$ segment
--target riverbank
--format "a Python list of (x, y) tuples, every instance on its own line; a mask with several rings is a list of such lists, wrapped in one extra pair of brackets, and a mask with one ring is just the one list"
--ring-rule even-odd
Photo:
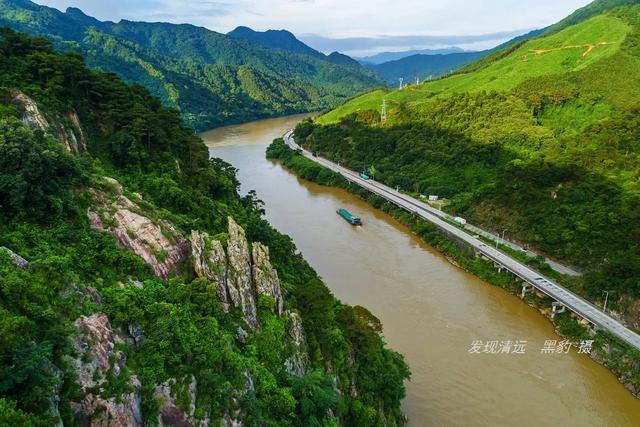
[[(458, 241), (451, 241), (434, 226), (421, 220), (361, 188), (351, 184), (339, 175), (305, 158), (286, 146), (282, 140), (276, 140), (267, 151), (268, 158), (281, 160), (284, 165), (301, 177), (320, 184), (343, 188), (365, 200), (375, 207), (388, 213), (409, 227), (416, 235), (445, 254), (453, 263), (489, 283), (500, 287), (515, 295), (519, 294), (521, 286), (511, 275), (496, 271), (490, 263), (475, 257), (473, 253)], [(551, 321), (559, 335), (577, 345), (582, 341), (593, 341), (592, 359), (608, 368), (629, 391), (638, 398), (640, 392), (640, 354), (635, 350), (611, 335), (601, 331), (594, 333), (590, 331), (569, 313), (558, 314), (552, 320), (549, 308), (552, 301), (542, 295), (531, 294), (524, 299), (526, 303), (537, 309)]]

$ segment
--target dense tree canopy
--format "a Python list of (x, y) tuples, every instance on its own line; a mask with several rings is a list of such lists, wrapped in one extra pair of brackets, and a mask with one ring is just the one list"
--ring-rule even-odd
[[(403, 424), (400, 406), (408, 371), (402, 357), (386, 348), (380, 334), (336, 299), (297, 252), (291, 239), (277, 232), (262, 217), (261, 203), (253, 194), (240, 198), (234, 168), (219, 159), (209, 159), (205, 145), (182, 123), (178, 112), (164, 107), (142, 87), (125, 85), (117, 76), (87, 69), (78, 54), (56, 54), (47, 41), (4, 30), (0, 32), (0, 189), (0, 244), (30, 261), (27, 269), (16, 268), (9, 253), (0, 249), (0, 425), (51, 425), (51, 398), (58, 396), (61, 419), (69, 426), (75, 422), (69, 403), (80, 398), (69, 356), (75, 355), (70, 340), (79, 333), (73, 323), (79, 316), (98, 312), (107, 313), (115, 330), (134, 323), (144, 329), (144, 341), (139, 347), (118, 344), (128, 357), (126, 367), (120, 375), (108, 374), (103, 388), (107, 396), (119, 397), (130, 391), (129, 378), (135, 374), (141, 382), (143, 416), (148, 425), (156, 423), (159, 403), (154, 394), (156, 384), (193, 375), (198, 381), (197, 417), (219, 419), (231, 409), (240, 409), (248, 425), (329, 425), (337, 421), (346, 425), (383, 425), (379, 414), (384, 412), (387, 425)], [(271, 260), (287, 293), (286, 308), (300, 313), (309, 353), (309, 374), (299, 378), (287, 373), (284, 362), (293, 350), (284, 344), (289, 317), (272, 314), (269, 300), (258, 301), (262, 328), (241, 343), (236, 336), (242, 315), (235, 311), (225, 315), (217, 302), (215, 285), (189, 272), (162, 282), (140, 258), (119, 248), (113, 236), (90, 230), (86, 213), (92, 202), (91, 191), (100, 187), (104, 175), (117, 178), (129, 195), (138, 191), (143, 197), (139, 206), (148, 217), (170, 220), (184, 236), (194, 229), (217, 235), (227, 232), (226, 217), (231, 214), (245, 229), (249, 240), (269, 245)], [(11, 100), (16, 89), (34, 99), (51, 126), (46, 132), (31, 129), (20, 120)], [(87, 144), (87, 151), (75, 155), (64, 151), (55, 136), (60, 125), (71, 126), (69, 112), (77, 112)], [(255, 385), (238, 399), (237, 391), (245, 388), (249, 372)], [(347, 392), (352, 380), (362, 386), (356, 397)], [(135, 278), (143, 286), (126, 286)]]

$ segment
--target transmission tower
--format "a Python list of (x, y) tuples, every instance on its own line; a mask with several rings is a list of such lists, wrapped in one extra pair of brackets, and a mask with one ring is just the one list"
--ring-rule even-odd
[(399, 89), (402, 89), (403, 87), (403, 80), (405, 80), (401, 77), (400, 79), (399, 77)]
[(381, 109), (381, 123), (383, 123), (385, 122), (387, 117), (386, 112), (386, 99), (383, 99), (383, 101)]
[(419, 85), (420, 84), (420, 80), (419, 77), (416, 77), (416, 85)]

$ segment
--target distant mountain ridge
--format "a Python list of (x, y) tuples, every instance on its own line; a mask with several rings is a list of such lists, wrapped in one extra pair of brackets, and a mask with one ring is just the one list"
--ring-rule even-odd
[(70, 8), (64, 13), (56, 9), (39, 5), (27, 0), (0, 0), (0, 26), (6, 26), (16, 30), (50, 38), (57, 50), (78, 52), (84, 56), (89, 66), (118, 74), (127, 81), (145, 86), (167, 106), (179, 109), (187, 123), (198, 131), (222, 125), (293, 113), (327, 109), (369, 88), (382, 85), (382, 81), (370, 70), (320, 53), (305, 45), (287, 31), (269, 31), (261, 33), (242, 27), (228, 35), (187, 24), (148, 23), (123, 20), (117, 23), (97, 20), (76, 8)]
[(398, 79), (402, 78), (405, 83), (414, 83), (418, 78), (421, 82), (427, 79), (433, 79), (454, 71), (487, 55), (488, 51), (480, 51), (430, 55), (419, 54), (380, 64), (367, 64), (367, 67), (378, 73), (382, 77), (391, 85), (398, 84)]
[(416, 55), (441, 55), (455, 53), (460, 53), (467, 52), (463, 49), (456, 46), (439, 49), (417, 49), (393, 52), (383, 52), (368, 56), (353, 58), (363, 64), (381, 64), (387, 62), (399, 60), (408, 57)]

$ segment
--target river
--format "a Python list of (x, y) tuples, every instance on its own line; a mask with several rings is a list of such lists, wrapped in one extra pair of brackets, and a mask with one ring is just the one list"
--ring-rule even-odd
[[(222, 158), (238, 168), (242, 192), (254, 189), (265, 203), (266, 217), (275, 228), (291, 236), (307, 261), (315, 268), (335, 295), (348, 304), (364, 306), (382, 320), (386, 343), (405, 356), (412, 373), (403, 405), (410, 426), (640, 426), (640, 401), (632, 396), (609, 371), (573, 349), (567, 354), (541, 354), (545, 340), (559, 340), (550, 322), (515, 296), (488, 284), (449, 263), (441, 254), (417, 238), (401, 223), (343, 190), (324, 187), (300, 179), (277, 163), (265, 159), (265, 149), (272, 142), (305, 116), (290, 116), (215, 129), (201, 135), (213, 156)], [(474, 341), (497, 341), (527, 341), (525, 354), (473, 354), (469, 352)], [(364, 227), (352, 227), (334, 213), (341, 206), (363, 218)]]

